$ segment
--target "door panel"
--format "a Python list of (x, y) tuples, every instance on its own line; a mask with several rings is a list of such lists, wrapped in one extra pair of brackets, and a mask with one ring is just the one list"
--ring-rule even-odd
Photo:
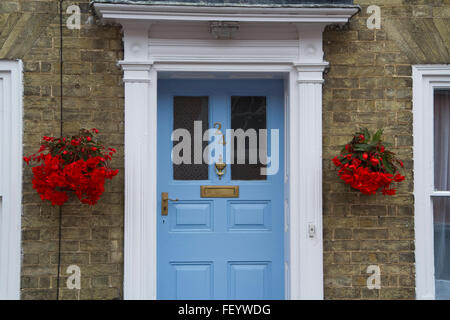
[(240, 200), (242, 201), (229, 202), (229, 207), (227, 211), (229, 219), (228, 226), (228, 231), (244, 231), (248, 232), (253, 231), (271, 231), (271, 210), (270, 201), (248, 201)]
[[(159, 200), (157, 246), (157, 294), (159, 299), (284, 299), (284, 245), (283, 241), (284, 211), (283, 201), (284, 147), (284, 131), (283, 80), (158, 80), (158, 194)], [(279, 171), (275, 174), (261, 177), (260, 170), (265, 165), (260, 162), (249, 164), (249, 143), (244, 144), (246, 164), (226, 164), (224, 175), (219, 179), (214, 164), (195, 163), (194, 151), (199, 148), (204, 149), (209, 142), (193, 141), (200, 135), (192, 122), (202, 120), (200, 128), (201, 134), (208, 128), (213, 129), (218, 121), (223, 135), (230, 128), (279, 130)], [(172, 149), (182, 142), (183, 138), (171, 141), (173, 129), (186, 129), (191, 135), (190, 155), (180, 152), (194, 163), (174, 165), (172, 161)], [(239, 198), (201, 198), (199, 186), (239, 186)], [(168, 192), (170, 198), (178, 201), (168, 201), (168, 215), (161, 215), (161, 192)], [(269, 132), (268, 151), (269, 158), (272, 151)], [(228, 154), (224, 150), (223, 163)], [(228, 136), (223, 142), (229, 145)]]
[(270, 296), (271, 286), (271, 263), (269, 262), (228, 262), (229, 271), (228, 278), (229, 282), (228, 286), (229, 290), (229, 299), (264, 299)]
[(213, 299), (213, 278), (212, 263), (210, 262), (170, 262), (171, 267), (170, 274), (166, 285), (173, 286), (171, 289), (169, 286), (170, 292), (176, 293), (171, 299), (185, 299), (189, 300), (200, 299), (206, 300)]
[(213, 203), (211, 202), (185, 202), (181, 201), (174, 204), (171, 213), (173, 212), (173, 216), (171, 218), (169, 222), (171, 225), (170, 232), (209, 232), (213, 231), (212, 229), (213, 211), (212, 213)]

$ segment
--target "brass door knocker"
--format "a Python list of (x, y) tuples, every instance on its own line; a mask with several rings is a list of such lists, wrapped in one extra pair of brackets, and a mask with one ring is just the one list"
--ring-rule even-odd
[(223, 161), (222, 156), (222, 155), (219, 156), (219, 160), (215, 163), (216, 173), (218, 175), (219, 179), (220, 181), (222, 177), (225, 174), (226, 170), (226, 165)]

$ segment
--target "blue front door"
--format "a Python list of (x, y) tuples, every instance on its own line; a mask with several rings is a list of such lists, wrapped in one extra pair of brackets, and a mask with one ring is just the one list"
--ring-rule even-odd
[[(284, 183), (284, 105), (282, 80), (178, 80), (160, 79), (158, 83), (158, 179), (157, 294), (159, 299), (284, 299)], [(239, 161), (238, 139), (231, 136), (234, 141), (228, 160), (225, 146), (231, 143), (226, 134), (227, 129), (249, 133), (256, 132), (258, 150), (251, 149), (251, 134), (243, 141), (244, 150)], [(227, 164), (223, 170), (218, 170), (214, 163), (207, 164), (212, 155), (201, 158), (209, 143), (215, 140), (224, 147), (223, 157), (214, 161)], [(259, 155), (255, 164), (254, 156), (261, 147), (263, 139), (257, 134), (267, 128), (267, 157)], [(183, 140), (178, 133), (191, 135), (191, 145), (180, 152), (180, 144)], [(218, 135), (209, 141), (202, 141), (203, 132), (212, 128)], [(217, 186), (226, 186), (225, 194), (217, 194)], [(181, 155), (184, 160), (173, 161), (175, 154)], [(174, 200), (163, 201), (163, 193)], [(238, 187), (238, 195), (228, 195), (229, 191), (236, 193)], [(206, 188), (206, 194), (201, 194), (201, 188)]]

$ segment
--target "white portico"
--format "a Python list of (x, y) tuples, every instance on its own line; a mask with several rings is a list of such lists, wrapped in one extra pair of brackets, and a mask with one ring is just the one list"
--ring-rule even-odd
[[(105, 23), (119, 23), (123, 28), (124, 50), (124, 60), (119, 62), (124, 71), (125, 98), (125, 246), (124, 295), (126, 299), (156, 299), (156, 264), (156, 222), (158, 195), (156, 191), (157, 171), (157, 89), (158, 77), (181, 78), (190, 79), (197, 78), (283, 78), (285, 82), (286, 169), (285, 174), (285, 279), (286, 297), (290, 299), (323, 299), (322, 210), (322, 149), (315, 147), (322, 144), (322, 94), (323, 72), (328, 63), (323, 60), (322, 36), (325, 25), (346, 23), (359, 9), (354, 6), (291, 6), (287, 7), (267, 6), (208, 6), (93, 3), (97, 14)], [(302, 156), (301, 150), (308, 150), (308, 157)]]

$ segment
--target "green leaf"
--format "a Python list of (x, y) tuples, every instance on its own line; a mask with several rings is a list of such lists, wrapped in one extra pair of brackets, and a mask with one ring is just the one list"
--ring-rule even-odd
[(387, 156), (383, 156), (382, 159), (383, 164), (386, 169), (388, 173), (393, 174), (394, 174), (394, 172), (392, 168), (390, 163), (386, 157)]
[(362, 132), (365, 137), (365, 141), (370, 141), (371, 136), (369, 130), (367, 128), (363, 128), (362, 131)]
[(370, 149), (370, 145), (364, 144), (355, 144), (354, 146), (354, 150), (357, 151), (364, 152), (368, 152)]
[(374, 135), (372, 139), (373, 144), (374, 143), (377, 143), (381, 141), (381, 137), (383, 132), (383, 129), (379, 129)]

